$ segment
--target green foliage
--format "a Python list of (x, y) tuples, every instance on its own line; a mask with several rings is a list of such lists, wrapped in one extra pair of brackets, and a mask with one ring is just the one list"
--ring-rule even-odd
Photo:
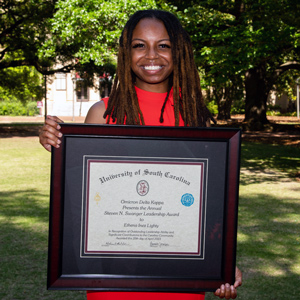
[(9, 1), (1, 1), (0, 8), (0, 47), (1, 51), (0, 60), (0, 70), (11, 67), (26, 66), (33, 66), (42, 73), (44, 67), (47, 67), (56, 62), (58, 60), (50, 61), (43, 57), (38, 57), (38, 48), (48, 39), (52, 37), (49, 34), (49, 18), (53, 16), (55, 0), (11, 0)]
[(281, 113), (278, 109), (276, 110), (270, 110), (270, 108), (267, 112), (267, 116), (292, 116), (296, 117), (297, 116), (297, 112), (296, 111), (292, 112)]
[(16, 102), (0, 101), (0, 115), (13, 116), (34, 116), (39, 114), (39, 110), (37, 107), (37, 103), (35, 102), (29, 102), (25, 105), (20, 102)]
[[(89, 78), (92, 72), (101, 73), (105, 64), (111, 64), (118, 49), (118, 39), (122, 29), (129, 16), (137, 10), (148, 8), (161, 8), (175, 13), (190, 34), (194, 46), (196, 62), (203, 73), (204, 85), (213, 87), (218, 92), (218, 99), (234, 102), (240, 98), (239, 93), (245, 90), (245, 75), (251, 70), (261, 68), (261, 72), (252, 72), (258, 79), (260, 89), (250, 88), (258, 93), (252, 98), (259, 98), (259, 93), (265, 96), (275, 83), (279, 87), (278, 91), (286, 91), (294, 98), (293, 87), (290, 80), (294, 75), (287, 79), (277, 80), (280, 75), (290, 68), (300, 69), (300, 63), (295, 63), (290, 67), (285, 63), (300, 61), (300, 23), (298, 13), (300, 6), (299, 0), (239, 0), (232, 1), (202, 0), (190, 1), (134, 0), (130, 1), (124, 0), (10, 0), (0, 4), (1, 11), (0, 20), (0, 47), (1, 51), (0, 70), (18, 66), (33, 66), (43, 74), (51, 74), (57, 71), (67, 72), (75, 68)], [(28, 97), (28, 93), (21, 91), (17, 97), (24, 102)], [(260, 110), (266, 106), (250, 104), (247, 109)], [(7, 90), (0, 95), (3, 100)], [(245, 100), (250, 99), (247, 91)], [(223, 87), (224, 93), (219, 92)]]
[[(206, 84), (219, 90), (222, 86), (227, 88), (231, 81), (235, 83), (231, 88), (230, 95), (238, 94), (238, 90), (244, 90), (245, 88), (241, 81), (245, 80), (248, 70), (261, 68), (259, 72), (252, 72), (253, 76), (257, 76), (258, 85), (264, 88), (258, 89), (254, 86), (250, 88), (252, 94), (257, 93), (252, 97), (258, 99), (262, 97), (265, 102), (269, 91), (277, 81), (278, 76), (290, 68), (300, 69), (300, 32), (299, 34), (300, 24), (298, 13), (300, 6), (299, 0), (263, 0), (221, 1), (215, 0), (186, 2), (174, 0), (166, 2), (175, 10), (177, 15), (191, 36), (195, 49), (196, 62), (203, 69)], [(248, 110), (255, 111), (265, 107), (265, 105), (258, 106), (248, 101)], [(250, 94), (246, 92), (246, 100), (251, 99)], [(235, 96), (228, 101), (239, 99)], [(286, 62), (295, 62), (288, 66)]]
[(42, 80), (42, 76), (32, 67), (17, 67), (13, 68), (7, 68), (0, 71), (0, 100), (4, 100), (8, 101), (16, 99), (24, 104), (33, 100), (33, 99), (37, 101), (41, 100), (43, 96)]
[(211, 113), (211, 114), (215, 116), (216, 115), (218, 114), (218, 107), (214, 100), (212, 100), (207, 103), (206, 104), (206, 105), (208, 109)]
[(292, 52), (295, 44), (299, 39), (298, 25), (288, 23), (288, 18), (296, 17), (297, 13), (296, 7), (300, 8), (296, 1), (291, 0), (287, 1), (282, 1), (264, 0), (258, 2), (253, 0), (251, 1), (223, 1), (221, 6), (219, 1), (196, 1), (202, 8), (201, 15), (202, 17), (197, 24), (199, 29), (202, 28), (201, 33), (202, 38), (195, 41), (201, 48), (197, 47), (203, 62), (210, 67), (208, 72), (225, 75), (227, 74), (234, 75), (242, 74), (249, 69), (253, 68), (263, 60), (276, 61), (277, 67), (280, 59), (283, 63), (285, 59), (290, 59), (286, 54)]
[(60, 51), (65, 51), (79, 60), (80, 64), (87, 64), (91, 62), (97, 66), (101, 66), (108, 62), (112, 55), (116, 53), (117, 49), (118, 40), (122, 30), (130, 15), (134, 13), (138, 9), (155, 8), (156, 4), (154, 0), (135, 0), (131, 1), (109, 0), (100, 1), (96, 0), (61, 0), (57, 2), (55, 15), (51, 20), (51, 38), (40, 48), (39, 57), (46, 57), (52, 60)]
[(233, 102), (231, 109), (231, 113), (232, 115), (237, 114), (245, 114), (245, 104), (244, 99), (240, 99), (242, 100), (237, 100)]
[(276, 91), (279, 98), (283, 93), (287, 94), (289, 99), (293, 101), (297, 100), (296, 89), (296, 82), (299, 77), (300, 79), (300, 71), (298, 70), (289, 70), (289, 71), (285, 73), (280, 77), (278, 79), (276, 83)]

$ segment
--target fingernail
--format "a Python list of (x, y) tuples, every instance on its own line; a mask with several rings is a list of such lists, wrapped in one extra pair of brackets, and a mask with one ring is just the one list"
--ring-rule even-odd
[(59, 133), (58, 136), (61, 137), (62, 137), (62, 133)]

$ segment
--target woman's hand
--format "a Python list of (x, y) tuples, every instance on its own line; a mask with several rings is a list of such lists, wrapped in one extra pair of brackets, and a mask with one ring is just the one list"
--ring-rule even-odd
[(39, 136), (39, 140), (41, 144), (47, 151), (51, 152), (51, 146), (52, 146), (59, 149), (61, 141), (60, 138), (62, 137), (62, 133), (59, 131), (61, 127), (58, 123), (63, 123), (63, 121), (57, 117), (55, 116), (47, 116), (45, 123), (41, 129), (40, 132)]
[(242, 273), (236, 266), (236, 270), (235, 281), (234, 285), (229, 285), (227, 282), (224, 286), (224, 283), (219, 289), (218, 288), (214, 294), (220, 298), (231, 299), (235, 299), (237, 296), (237, 287), (241, 286), (242, 284)]

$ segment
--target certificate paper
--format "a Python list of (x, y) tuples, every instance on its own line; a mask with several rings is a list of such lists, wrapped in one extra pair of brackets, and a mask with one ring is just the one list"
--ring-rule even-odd
[(132, 254), (141, 253), (155, 255), (195, 255), (199, 256), (202, 248), (201, 242), (203, 199), (203, 189), (205, 162), (190, 160), (182, 161), (163, 159), (157, 160), (148, 158), (128, 159), (121, 157), (85, 157), (84, 159), (84, 187), (82, 220), (82, 257), (95, 256), (99, 254), (108, 254), (117, 253)]

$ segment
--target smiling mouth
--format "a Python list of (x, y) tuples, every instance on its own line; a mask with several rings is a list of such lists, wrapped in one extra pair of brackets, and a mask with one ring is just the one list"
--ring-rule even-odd
[(162, 66), (144, 66), (142, 67), (146, 70), (155, 71), (153, 70), (158, 70), (162, 69)]

